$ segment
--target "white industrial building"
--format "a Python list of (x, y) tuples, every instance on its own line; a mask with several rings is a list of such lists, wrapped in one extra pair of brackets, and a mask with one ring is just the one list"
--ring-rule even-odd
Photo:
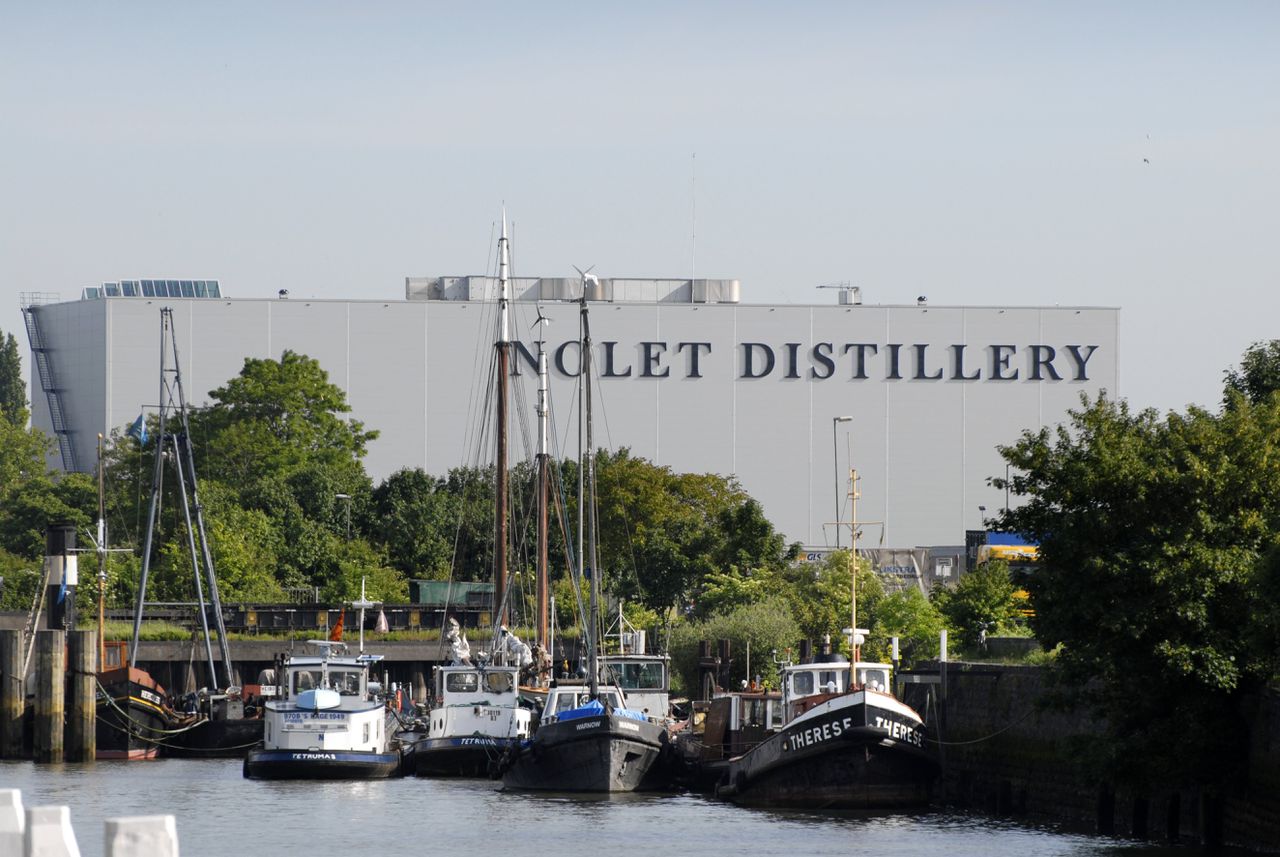
[[(590, 314), (602, 398), (597, 414), (597, 441), (681, 471), (733, 474), (789, 540), (820, 547), (835, 544), (836, 504), (847, 488), (847, 467), (856, 467), (861, 478), (858, 514), (866, 546), (962, 545), (965, 530), (981, 527), (980, 505), (993, 515), (1005, 500), (986, 480), (1006, 473), (995, 446), (1013, 442), (1022, 431), (1059, 423), (1084, 394), (1117, 390), (1118, 309), (1091, 307), (999, 307), (861, 304), (857, 289), (842, 290), (830, 305), (761, 305), (741, 302), (738, 281), (601, 279)], [(121, 428), (157, 404), (161, 306), (172, 306), (186, 394), (195, 406), (240, 370), (246, 357), (277, 358), (287, 349), (315, 357), (347, 394), (355, 417), (380, 433), (365, 462), (375, 481), (407, 466), (437, 474), (477, 460), (470, 434), (495, 336), (495, 282), (487, 277), (407, 278), (403, 300), (333, 300), (225, 297), (215, 281), (136, 280), (105, 284), (70, 302), (25, 302), (33, 351), (31, 393), (34, 424), (60, 439), (62, 460), (83, 471), (93, 468), (96, 433)], [(553, 418), (564, 458), (576, 453), (572, 405), (577, 356), (579, 280), (522, 278), (514, 282), (517, 393), (513, 401), (532, 426), (537, 338), (545, 338), (552, 372)], [(541, 335), (535, 322), (539, 312), (550, 321)]]

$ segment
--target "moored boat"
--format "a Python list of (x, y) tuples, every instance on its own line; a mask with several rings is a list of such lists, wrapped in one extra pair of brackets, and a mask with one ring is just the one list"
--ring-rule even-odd
[[(419, 776), (488, 776), (491, 767), (512, 745), (530, 737), (533, 712), (520, 703), (519, 680), (522, 664), (518, 654), (510, 665), (503, 662), (511, 650), (528, 652), (521, 644), (501, 647), (492, 658), (477, 658), (477, 664), (471, 664), (469, 647), (460, 635), (457, 623), (451, 620), (452, 627), (446, 637), (454, 649), (454, 663), (436, 667), (433, 679), (433, 704), (428, 716), (428, 733), (414, 747), (414, 766)], [(516, 640), (503, 629), (503, 639)]]
[(625, 707), (618, 689), (597, 688), (593, 696), (589, 685), (560, 683), (549, 689), (543, 716), (532, 739), (513, 746), (502, 764), (503, 787), (519, 790), (608, 793), (665, 789), (671, 782), (663, 760), (668, 744), (667, 729), (659, 720)]
[[(781, 724), (765, 726), (765, 737), (741, 754), (711, 768), (720, 772), (714, 794), (741, 805), (816, 809), (858, 809), (903, 808), (926, 804), (939, 769), (921, 718), (915, 711), (888, 693), (890, 666), (859, 661), (852, 666), (839, 655), (825, 655), (813, 663), (785, 666), (782, 671)], [(769, 701), (769, 695), (760, 695), (761, 703)]]
[(156, 758), (163, 743), (182, 727), (182, 718), (169, 706), (165, 690), (145, 670), (122, 665), (100, 674), (95, 726), (96, 758), (102, 760), (135, 760)]
[(558, 686), (550, 689), (540, 723), (530, 740), (514, 745), (499, 767), (505, 789), (607, 793), (667, 788), (671, 779), (665, 760), (669, 739), (665, 711), (647, 714), (631, 707), (620, 688), (601, 687), (602, 668), (599, 648), (600, 584), (595, 513), (595, 475), (591, 412), (591, 341), (587, 309), (588, 275), (584, 273), (580, 315), (582, 368), (580, 449), (578, 579), (590, 581), (589, 617), (585, 631), (588, 662), (586, 687)]
[(345, 643), (314, 640), (308, 642), (318, 653), (291, 657), (286, 664), (279, 698), (265, 704), (263, 745), (248, 752), (243, 767), (244, 777), (260, 779), (364, 779), (392, 777), (402, 773), (402, 757), (394, 716), (379, 697), (380, 688), (368, 679), (370, 666), (382, 659), (376, 655), (347, 656)]

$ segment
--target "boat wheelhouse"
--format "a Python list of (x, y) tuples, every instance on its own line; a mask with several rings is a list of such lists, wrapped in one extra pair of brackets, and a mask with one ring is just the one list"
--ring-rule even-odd
[[(721, 705), (726, 714), (719, 736), (710, 732), (713, 722), (710, 712), (705, 725), (701, 778), (704, 783), (717, 773), (715, 795), (743, 805), (806, 808), (893, 808), (926, 804), (939, 768), (918, 713), (888, 693), (892, 669), (886, 664), (859, 661), (852, 665), (840, 655), (823, 654), (813, 662), (783, 667), (781, 694), (729, 694)], [(723, 754), (738, 752), (722, 762), (713, 757), (717, 748)]]
[(249, 752), (244, 764), (245, 777), (269, 779), (321, 779), (382, 778), (401, 774), (401, 750), (394, 736), (396, 721), (380, 697), (381, 686), (370, 680), (370, 667), (382, 660), (380, 655), (347, 656), (345, 643), (313, 640), (307, 642), (317, 653), (291, 657), (286, 663), (279, 698), (265, 704), (263, 746)]
[(532, 731), (533, 712), (519, 702), (519, 666), (454, 664), (437, 667), (434, 673), (433, 704), (429, 715), (427, 736), (416, 744), (414, 755), (417, 775), (434, 776), (483, 776), (488, 774), (491, 760), (495, 762), (513, 743), (527, 739)]

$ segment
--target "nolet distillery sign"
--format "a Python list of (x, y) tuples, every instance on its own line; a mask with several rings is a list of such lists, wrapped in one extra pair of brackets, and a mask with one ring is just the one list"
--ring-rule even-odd
[[(717, 354), (709, 341), (642, 341), (629, 345), (603, 339), (593, 345), (594, 369), (601, 379), (703, 378), (713, 365), (726, 358), (734, 362), (735, 378), (745, 380), (771, 379), (925, 381), (1089, 381), (1089, 362), (1098, 350), (1098, 345), (992, 344), (987, 345), (916, 343), (817, 342), (813, 344), (749, 342), (736, 343), (730, 355)], [(579, 342), (570, 340), (548, 350), (549, 362), (561, 376), (572, 377), (580, 372)], [(536, 345), (514, 342), (516, 357), (512, 362), (512, 373), (518, 375), (526, 369), (536, 372)]]

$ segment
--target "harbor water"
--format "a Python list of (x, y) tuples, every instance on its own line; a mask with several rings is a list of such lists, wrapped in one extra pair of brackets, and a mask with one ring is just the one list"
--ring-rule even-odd
[(39, 765), (18, 761), (0, 762), (0, 788), (20, 788), (25, 806), (68, 805), (82, 857), (102, 857), (104, 818), (133, 815), (174, 814), (183, 857), (220, 857), (239, 854), (341, 857), (374, 853), (473, 855), (554, 854), (558, 857), (598, 857), (601, 853), (711, 855), (835, 855), (997, 857), (1116, 855), (1139, 857), (1171, 853), (1193, 857), (1197, 849), (1172, 849), (939, 810), (913, 813), (823, 814), (748, 810), (694, 795), (629, 795), (607, 799), (500, 792), (494, 781), (406, 779), (356, 782), (252, 781), (243, 779), (240, 760), (168, 760), (147, 762), (101, 762), (85, 765)]

